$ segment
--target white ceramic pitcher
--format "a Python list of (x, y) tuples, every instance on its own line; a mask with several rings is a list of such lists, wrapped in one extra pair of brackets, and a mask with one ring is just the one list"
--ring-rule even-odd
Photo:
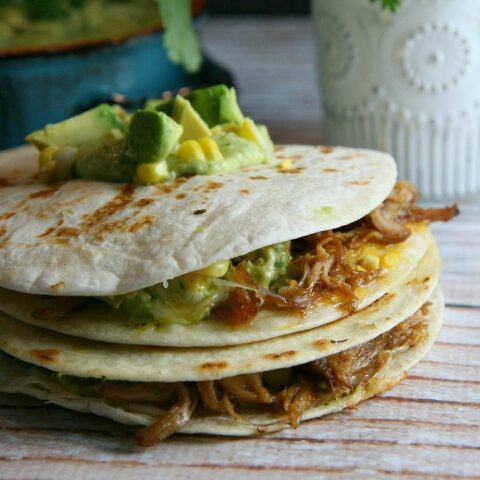
[(379, 149), (392, 153), (399, 164), (399, 176), (415, 183), (425, 198), (444, 198), (465, 196), (480, 192), (480, 0), (401, 0), (400, 6), (394, 14), (367, 0), (312, 0), (313, 15), (317, 37), (319, 72), (325, 115), (325, 136), (327, 143)]

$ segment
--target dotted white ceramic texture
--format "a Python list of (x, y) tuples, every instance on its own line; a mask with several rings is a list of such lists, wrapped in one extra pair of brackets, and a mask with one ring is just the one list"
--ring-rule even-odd
[(399, 176), (415, 183), (424, 198), (450, 198), (470, 195), (480, 192), (480, 0), (403, 0), (395, 13), (384, 11), (367, 0), (312, 0), (314, 22), (316, 27), (318, 60), (325, 115), (325, 133), (327, 143), (384, 150), (394, 155), (399, 164)]

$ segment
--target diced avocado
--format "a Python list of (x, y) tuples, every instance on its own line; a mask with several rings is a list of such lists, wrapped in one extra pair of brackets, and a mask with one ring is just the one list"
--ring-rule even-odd
[(73, 169), (74, 176), (82, 178), (100, 181), (106, 181), (121, 182), (132, 181), (136, 170), (137, 164), (125, 160), (122, 156), (124, 145), (124, 140), (112, 140), (101, 145), (93, 149), (79, 152), (74, 164)]
[(175, 99), (151, 99), (146, 101), (144, 109), (147, 110), (152, 110), (165, 113), (172, 118), (173, 108), (175, 103)]
[(125, 124), (118, 114), (118, 106), (117, 110), (107, 104), (102, 104), (92, 109), (58, 123), (48, 125), (43, 128), (28, 135), (25, 139), (41, 150), (49, 146), (66, 147), (82, 147), (86, 145), (96, 145), (102, 143), (106, 136), (116, 131), (125, 131)]
[(157, 162), (166, 158), (176, 145), (183, 132), (183, 127), (174, 120), (164, 113), (150, 110), (138, 110), (133, 117), (127, 135), (125, 149), (127, 156), (137, 163), (144, 163)]
[(262, 286), (267, 287), (273, 282), (277, 281), (287, 274), (287, 268), (292, 259), (291, 252), (291, 242), (287, 241), (262, 248), (239, 258), (240, 260), (245, 262), (245, 267), (248, 272), (253, 278), (257, 284)]
[(173, 117), (183, 128), (183, 133), (180, 139), (181, 142), (192, 139), (197, 140), (203, 137), (211, 136), (211, 130), (199, 114), (195, 111), (190, 102), (181, 96), (177, 96), (173, 108)]
[(189, 94), (187, 98), (195, 109), (207, 124), (211, 127), (219, 124), (231, 122), (240, 125), (243, 120), (243, 115), (238, 105), (235, 90), (224, 85), (217, 85), (207, 88), (194, 90)]

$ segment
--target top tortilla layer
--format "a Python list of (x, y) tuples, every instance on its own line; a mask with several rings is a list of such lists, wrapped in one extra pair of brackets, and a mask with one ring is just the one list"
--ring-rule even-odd
[[(349, 224), (368, 214), (386, 198), (394, 186), (396, 175), (395, 161), (389, 155), (375, 151), (294, 145), (277, 147), (275, 163), (225, 175), (183, 177), (167, 185), (138, 186), (78, 180), (50, 185), (41, 184), (33, 179), (36, 168), (36, 152), (28, 147), (0, 153), (0, 286), (21, 292), (53, 295), (116, 295), (143, 288), (207, 266), (215, 261), (232, 258), (268, 245)], [(282, 171), (276, 165), (287, 157), (293, 160), (293, 168)]]

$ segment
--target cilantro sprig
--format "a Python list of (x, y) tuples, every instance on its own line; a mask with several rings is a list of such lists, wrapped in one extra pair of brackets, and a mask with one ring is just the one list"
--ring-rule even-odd
[(193, 72), (198, 71), (202, 62), (202, 56), (200, 44), (192, 23), (191, 6), (191, 0), (155, 0), (159, 9), (160, 14), (165, 29), (164, 44), (171, 62), (182, 64), (188, 72)]
[(400, 3), (400, 0), (369, 0), (373, 3), (380, 3), (383, 9), (388, 9), (393, 12), (397, 9)]

